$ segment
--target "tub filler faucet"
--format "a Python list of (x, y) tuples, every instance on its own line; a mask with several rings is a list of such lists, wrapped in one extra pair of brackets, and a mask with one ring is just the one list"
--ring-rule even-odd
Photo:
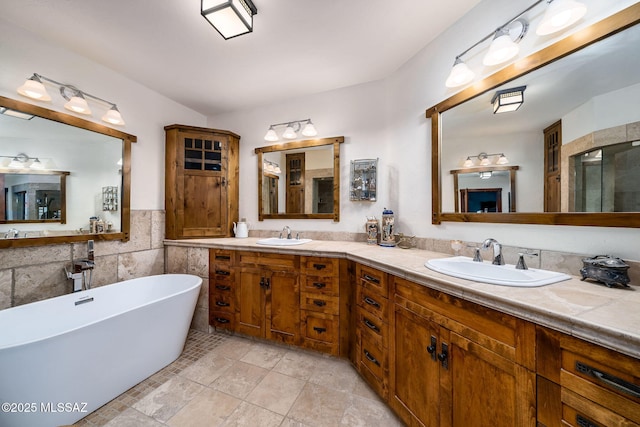
[(72, 292), (78, 292), (84, 289), (87, 290), (91, 288), (92, 278), (92, 273), (95, 266), (94, 255), (94, 241), (89, 239), (87, 247), (87, 259), (82, 259), (74, 260), (73, 265), (73, 271), (71, 272), (67, 270), (65, 265), (65, 271), (68, 279), (73, 280), (73, 287)]

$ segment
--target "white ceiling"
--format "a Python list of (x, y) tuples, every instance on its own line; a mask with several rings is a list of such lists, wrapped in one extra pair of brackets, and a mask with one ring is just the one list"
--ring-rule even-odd
[(253, 0), (259, 12), (254, 18), (254, 32), (225, 41), (200, 14), (200, 0), (2, 0), (0, 17), (95, 61), (205, 115), (211, 115), (243, 109), (385, 78), (397, 69), (481, 0)]

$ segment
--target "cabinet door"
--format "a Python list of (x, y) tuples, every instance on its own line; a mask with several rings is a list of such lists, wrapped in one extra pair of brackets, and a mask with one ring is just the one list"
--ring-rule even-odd
[(274, 272), (265, 272), (265, 280), (269, 281), (265, 289), (266, 303), (266, 338), (283, 342), (290, 344), (299, 344), (300, 332), (300, 297), (298, 276), (296, 272), (290, 272), (276, 271)]
[(226, 235), (227, 213), (227, 199), (226, 182), (224, 177), (206, 175), (201, 172), (193, 172), (185, 171), (183, 179), (183, 192), (184, 196), (181, 205), (183, 209), (178, 208), (178, 221), (182, 226), (182, 237), (209, 237)]
[[(441, 363), (436, 359), (440, 344), (438, 327), (432, 323), (402, 307), (395, 306), (395, 331), (393, 364), (391, 371), (391, 388), (394, 394), (391, 399), (391, 404), (408, 425), (440, 426), (439, 414), (440, 410), (440, 375)], [(432, 349), (432, 336), (436, 346)]]
[(452, 332), (450, 336), (448, 372), (441, 375), (445, 390), (450, 390), (452, 396), (445, 398), (450, 402), (452, 423), (443, 422), (442, 425), (462, 426), (511, 427), (536, 425), (536, 402), (535, 373), (503, 357), (480, 345)]
[(265, 301), (263, 288), (266, 286), (265, 278), (262, 269), (258, 268), (243, 267), (238, 269), (236, 294), (237, 298), (236, 328), (239, 333), (257, 337), (264, 337), (264, 313)]

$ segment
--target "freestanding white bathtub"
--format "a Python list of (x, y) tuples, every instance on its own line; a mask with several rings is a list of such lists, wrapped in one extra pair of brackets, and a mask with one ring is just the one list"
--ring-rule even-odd
[(0, 427), (50, 427), (74, 423), (178, 358), (183, 349), (202, 282), (201, 278), (192, 275), (168, 274), (135, 279), (16, 307), (0, 311)]

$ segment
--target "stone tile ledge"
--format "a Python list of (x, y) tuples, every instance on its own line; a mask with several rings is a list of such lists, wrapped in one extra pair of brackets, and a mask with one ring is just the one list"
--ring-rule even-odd
[[(640, 311), (636, 309), (640, 303), (640, 283), (632, 278), (632, 286), (626, 289), (610, 288), (600, 284), (581, 280), (576, 275), (578, 270), (564, 271), (574, 277), (569, 280), (546, 286), (531, 288), (518, 288), (487, 284), (454, 278), (428, 269), (423, 265), (427, 260), (451, 255), (440, 252), (415, 248), (411, 249), (387, 248), (354, 241), (337, 241), (315, 240), (300, 246), (274, 247), (256, 244), (258, 237), (251, 237), (243, 239), (227, 238), (216, 239), (165, 240), (165, 247), (190, 247), (238, 250), (258, 250), (264, 252), (345, 258), (374, 267), (397, 276), (535, 323), (615, 350), (640, 359)], [(507, 264), (516, 263), (507, 257)], [(543, 265), (544, 269), (560, 271)]]

